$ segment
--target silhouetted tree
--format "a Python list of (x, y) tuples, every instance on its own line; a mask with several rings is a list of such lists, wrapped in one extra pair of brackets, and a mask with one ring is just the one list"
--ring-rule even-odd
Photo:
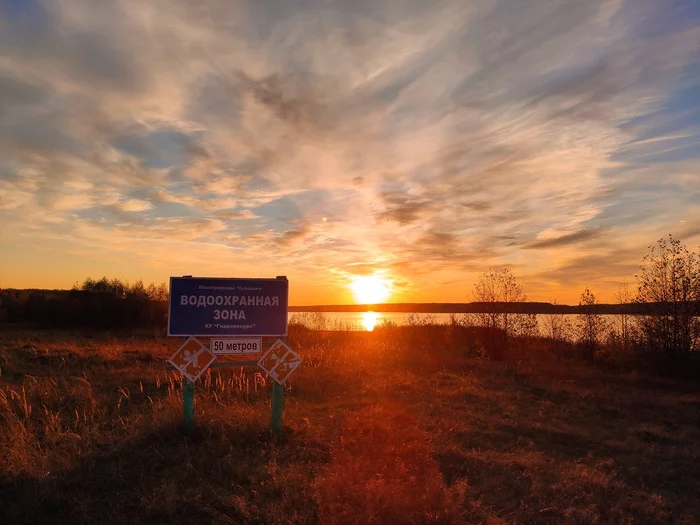
[(637, 301), (646, 313), (639, 318), (639, 327), (648, 350), (659, 353), (672, 360), (681, 360), (692, 351), (698, 349), (700, 333), (700, 321), (697, 316), (700, 315), (700, 256), (692, 252), (678, 240), (669, 235), (668, 239), (663, 238), (650, 248), (650, 252), (645, 256), (638, 275), (638, 288)]
[(110, 295), (119, 298), (125, 297), (128, 285), (118, 279), (108, 279), (104, 277), (98, 281), (88, 278), (81, 284), (76, 284), (73, 289), (98, 294)]
[(126, 285), (124, 294), (125, 294), (126, 299), (137, 301), (145, 302), (149, 300), (149, 295), (147, 290), (142, 281), (138, 279), (134, 284), (130, 286)]
[(617, 318), (617, 322), (619, 330), (619, 340), (622, 350), (627, 351), (630, 347), (630, 329), (629, 316), (626, 309), (633, 300), (633, 296), (627, 281), (623, 281), (619, 286), (615, 294), (615, 301), (622, 307)]
[(483, 274), (475, 285), (473, 293), (474, 301), (483, 303), (484, 312), (474, 314), (473, 318), (476, 324), (486, 329), (485, 347), (493, 359), (500, 360), (504, 358), (511, 338), (517, 333), (519, 327), (516, 315), (512, 310), (512, 303), (523, 302), (527, 299), (523, 293), (522, 289), (509, 269), (490, 270)]
[(593, 293), (587, 287), (580, 296), (579, 306), (583, 308), (577, 319), (577, 332), (578, 340), (585, 352), (585, 356), (587, 360), (592, 362), (595, 358), (595, 354), (604, 335), (607, 325), (603, 317), (595, 312), (594, 307), (596, 303), (596, 299)]
[(164, 283), (159, 284), (161, 285), (156, 285), (152, 282), (147, 289), (148, 296), (150, 300), (159, 302), (168, 301), (169, 297), (169, 293), (167, 285)]

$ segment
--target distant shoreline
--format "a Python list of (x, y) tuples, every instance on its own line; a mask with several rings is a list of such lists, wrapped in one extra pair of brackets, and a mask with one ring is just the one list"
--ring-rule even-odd
[(371, 311), (385, 313), (414, 313), (429, 314), (433, 313), (450, 314), (501, 312), (505, 312), (525, 314), (577, 314), (585, 311), (598, 314), (636, 314), (649, 313), (649, 305), (631, 304), (598, 304), (591, 307), (583, 307), (576, 305), (563, 305), (541, 302), (501, 303), (482, 303), (472, 302), (470, 303), (390, 303), (371, 305), (323, 305), (289, 306), (289, 312), (320, 312), (324, 313), (361, 312)]
[[(344, 313), (373, 311), (380, 313), (453, 314), (500, 312), (506, 312), (522, 314), (577, 314), (581, 313), (647, 315), (662, 314), (664, 305), (660, 303), (597, 304), (592, 306), (566, 305), (541, 302), (494, 303), (471, 302), (467, 303), (388, 303), (378, 304), (304, 305), (293, 305), (288, 308), (289, 313), (303, 312)], [(64, 297), (77, 292), (69, 290), (23, 289), (4, 288), (0, 290), (0, 296), (4, 292), (16, 293), (35, 294), (46, 297)]]

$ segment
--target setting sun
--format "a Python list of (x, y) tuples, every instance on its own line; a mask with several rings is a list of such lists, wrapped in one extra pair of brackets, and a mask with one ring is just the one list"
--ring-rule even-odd
[(355, 277), (350, 285), (350, 289), (352, 290), (356, 303), (361, 304), (376, 304), (381, 303), (387, 300), (391, 293), (392, 282), (377, 275), (376, 275), (370, 276), (359, 276)]

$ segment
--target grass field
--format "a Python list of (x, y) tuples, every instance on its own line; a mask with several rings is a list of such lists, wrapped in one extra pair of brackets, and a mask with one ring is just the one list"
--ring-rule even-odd
[(276, 441), (269, 437), (270, 380), (251, 369), (234, 368), (209, 373), (197, 383), (196, 404), (197, 430), (191, 438), (183, 437), (180, 374), (165, 371), (163, 362), (182, 340), (1, 329), (0, 338), (0, 523), (517, 523), (700, 523), (700, 390), (690, 384), (592, 368), (539, 354), (505, 363), (463, 358), (459, 346), (426, 327), (423, 332), (396, 329), (369, 333), (314, 333), (298, 329), (290, 333), (290, 342), (305, 358), (285, 393), (284, 436)]

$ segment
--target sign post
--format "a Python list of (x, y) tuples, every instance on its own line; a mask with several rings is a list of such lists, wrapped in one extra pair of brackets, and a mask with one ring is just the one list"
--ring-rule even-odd
[(188, 435), (192, 434), (194, 427), (194, 382), (184, 376), (183, 381), (183, 426), (184, 432)]
[(283, 399), (283, 391), (284, 393), (283, 385), (275, 381), (272, 385), (271, 402), (271, 432), (272, 436), (277, 437), (281, 435), (282, 429)]
[[(278, 338), (258, 361), (216, 361), (218, 357), (229, 355), (262, 354), (263, 345), (262, 338), (271, 336), (286, 338), (288, 313), (288, 280), (283, 275), (274, 279), (196, 278), (189, 277), (170, 277), (168, 336), (188, 336), (187, 340), (168, 361), (166, 368), (179, 370), (183, 375), (183, 426), (186, 433), (190, 434), (194, 427), (194, 382), (209, 368), (220, 368), (236, 366), (260, 366), (273, 380), (271, 398), (271, 432), (273, 436), (280, 436), (282, 429), (284, 383), (303, 360), (283, 340)], [(208, 346), (201, 343), (196, 337), (212, 337)]]
[(183, 375), (183, 428), (186, 434), (191, 434), (194, 427), (194, 383), (209, 367), (217, 357), (213, 354), (195, 338), (189, 337), (168, 360), (172, 368), (179, 370)]
[(278, 339), (260, 359), (257, 364), (274, 380), (272, 387), (271, 408), (271, 433), (276, 436), (281, 434), (282, 424), (283, 402), (283, 384), (287, 378), (291, 375), (301, 362), (301, 357), (288, 346), (282, 339)]

